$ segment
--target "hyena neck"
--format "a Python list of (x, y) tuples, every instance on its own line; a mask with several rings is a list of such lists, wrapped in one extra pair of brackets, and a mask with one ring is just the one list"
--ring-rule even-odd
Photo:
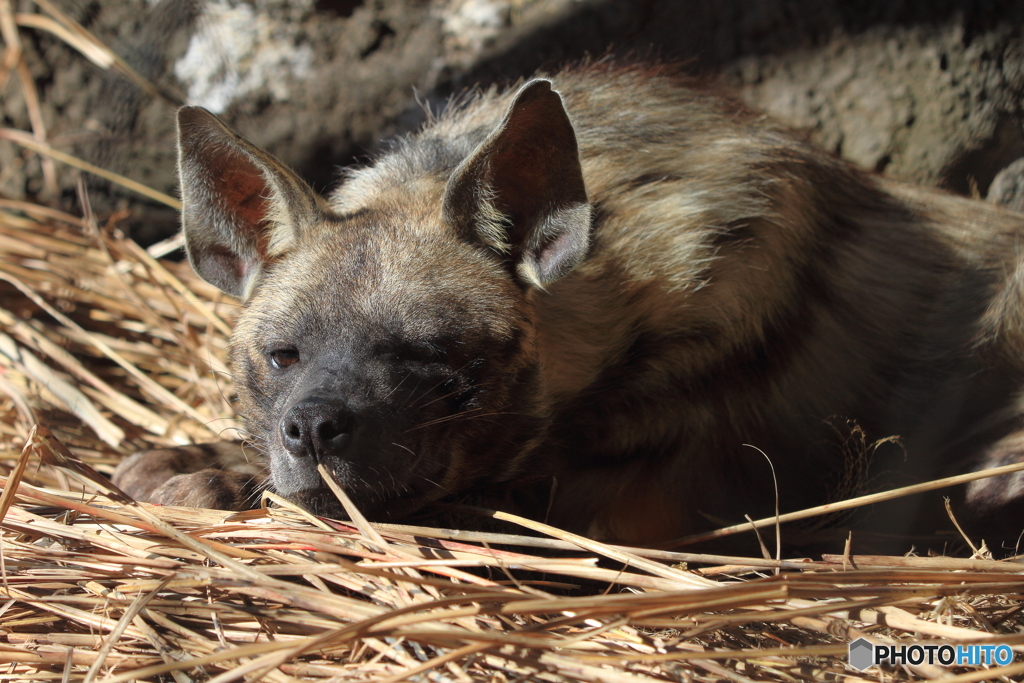
[[(977, 307), (1000, 277), (1004, 257), (992, 256), (990, 268), (967, 268), (967, 262), (984, 263), (941, 226), (958, 222), (950, 215), (968, 208), (951, 198), (923, 211), (907, 196), (895, 196), (871, 178), (837, 165), (830, 157), (795, 146), (804, 153), (797, 172), (785, 162), (759, 169), (768, 179), (759, 194), (766, 204), (751, 206), (749, 188), (724, 189), (742, 170), (734, 165), (758, 159), (757, 149), (731, 155), (724, 173), (702, 179), (662, 177), (644, 186), (647, 201), (611, 196), (596, 195), (598, 217), (590, 259), (574, 273), (535, 297), (541, 361), (555, 408), (548, 448), (562, 452), (561, 498), (552, 515), (567, 526), (586, 518), (590, 533), (607, 538), (664, 539), (681, 530), (702, 526), (735, 507), (727, 492), (739, 489), (749, 492), (751, 509), (770, 515), (775, 493), (770, 465), (749, 445), (761, 449), (774, 464), (779, 481), (798, 482), (809, 472), (832, 473), (833, 498), (898, 462), (923, 479), (943, 468), (942, 448), (1011, 403), (1020, 368), (976, 352), (991, 336)], [(787, 509), (819, 501), (822, 492), (793, 487), (781, 492)], [(646, 226), (635, 262), (618, 241), (640, 221)], [(668, 216), (658, 203), (671, 197), (693, 197), (690, 223), (677, 202)], [(698, 209), (701, 195), (715, 183), (721, 207)], [(690, 499), (699, 518), (681, 518), (678, 496)], [(873, 441), (899, 436), (903, 444), (870, 448)], [(658, 272), (660, 254), (676, 264), (671, 272)], [(859, 467), (863, 479), (850, 482), (848, 474)]]

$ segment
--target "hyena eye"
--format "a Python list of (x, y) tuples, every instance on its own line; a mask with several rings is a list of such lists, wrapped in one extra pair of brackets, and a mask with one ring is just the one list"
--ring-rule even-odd
[(430, 344), (424, 346), (419, 352), (421, 361), (423, 362), (442, 363), (446, 361), (447, 355), (444, 348), (435, 344)]
[(399, 346), (394, 353), (395, 357), (401, 361), (420, 363), (443, 363), (446, 358), (445, 350), (440, 346), (430, 343), (418, 343)]
[(298, 350), (293, 348), (274, 349), (268, 353), (271, 366), (276, 369), (282, 369), (291, 366), (298, 362), (300, 358)]

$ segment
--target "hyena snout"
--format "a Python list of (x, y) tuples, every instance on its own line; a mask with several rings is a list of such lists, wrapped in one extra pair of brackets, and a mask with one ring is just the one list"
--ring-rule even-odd
[[(284, 411), (276, 426), (280, 447), (271, 454), (270, 465), (272, 484), (278, 493), (317, 514), (335, 517), (345, 515), (324, 476), (344, 489), (353, 502), (366, 514), (382, 520), (421, 504), (422, 488), (418, 483), (436, 481), (435, 460), (419, 458), (413, 444), (407, 446), (403, 437), (408, 422), (379, 404), (363, 405), (346, 396), (325, 397), (321, 394), (305, 395)], [(395, 501), (402, 498), (407, 499), (404, 505)]]
[(320, 463), (329, 458), (344, 458), (351, 449), (354, 431), (357, 425), (357, 416), (342, 403), (335, 400), (319, 398), (309, 398), (298, 403), (288, 410), (280, 424), (280, 434), (283, 447), (292, 456), (298, 458), (314, 458)]

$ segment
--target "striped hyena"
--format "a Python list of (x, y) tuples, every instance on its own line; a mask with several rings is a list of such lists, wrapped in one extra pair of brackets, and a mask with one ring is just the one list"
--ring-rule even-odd
[[(809, 144), (804, 138), (726, 98), (695, 88), (666, 68), (598, 65), (530, 81), (511, 92), (482, 94), (398, 142), (369, 166), (352, 170), (326, 201), (274, 158), (250, 145), (201, 108), (185, 107), (178, 113), (183, 220), (189, 258), (201, 277), (245, 301), (230, 352), (241, 409), (275, 491), (319, 514), (339, 515), (340, 507), (316, 471), (322, 462), (372, 520), (401, 519), (439, 499), (476, 495), (595, 538), (652, 544), (717, 525), (772, 514), (777, 494), (784, 511), (827, 501), (853, 479), (874, 489), (1016, 461), (1024, 450), (1019, 392), (1023, 377), (1021, 217), (964, 199), (909, 187), (858, 170)], [(216, 466), (222, 446), (143, 453), (125, 462), (115, 478), (129, 493), (158, 502), (237, 507), (245, 504), (263, 477)], [(1021, 474), (970, 485), (953, 508), (991, 542), (1014, 540), (1023, 527)], [(911, 509), (885, 516), (887, 531), (909, 529)], [(892, 435), (900, 439), (873, 449), (863, 446)]]

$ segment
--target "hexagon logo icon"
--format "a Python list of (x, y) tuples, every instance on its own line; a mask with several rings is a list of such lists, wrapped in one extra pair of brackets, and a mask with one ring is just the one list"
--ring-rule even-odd
[(864, 671), (874, 664), (874, 647), (869, 641), (864, 638), (859, 638), (849, 643), (848, 650), (848, 664), (859, 671)]

